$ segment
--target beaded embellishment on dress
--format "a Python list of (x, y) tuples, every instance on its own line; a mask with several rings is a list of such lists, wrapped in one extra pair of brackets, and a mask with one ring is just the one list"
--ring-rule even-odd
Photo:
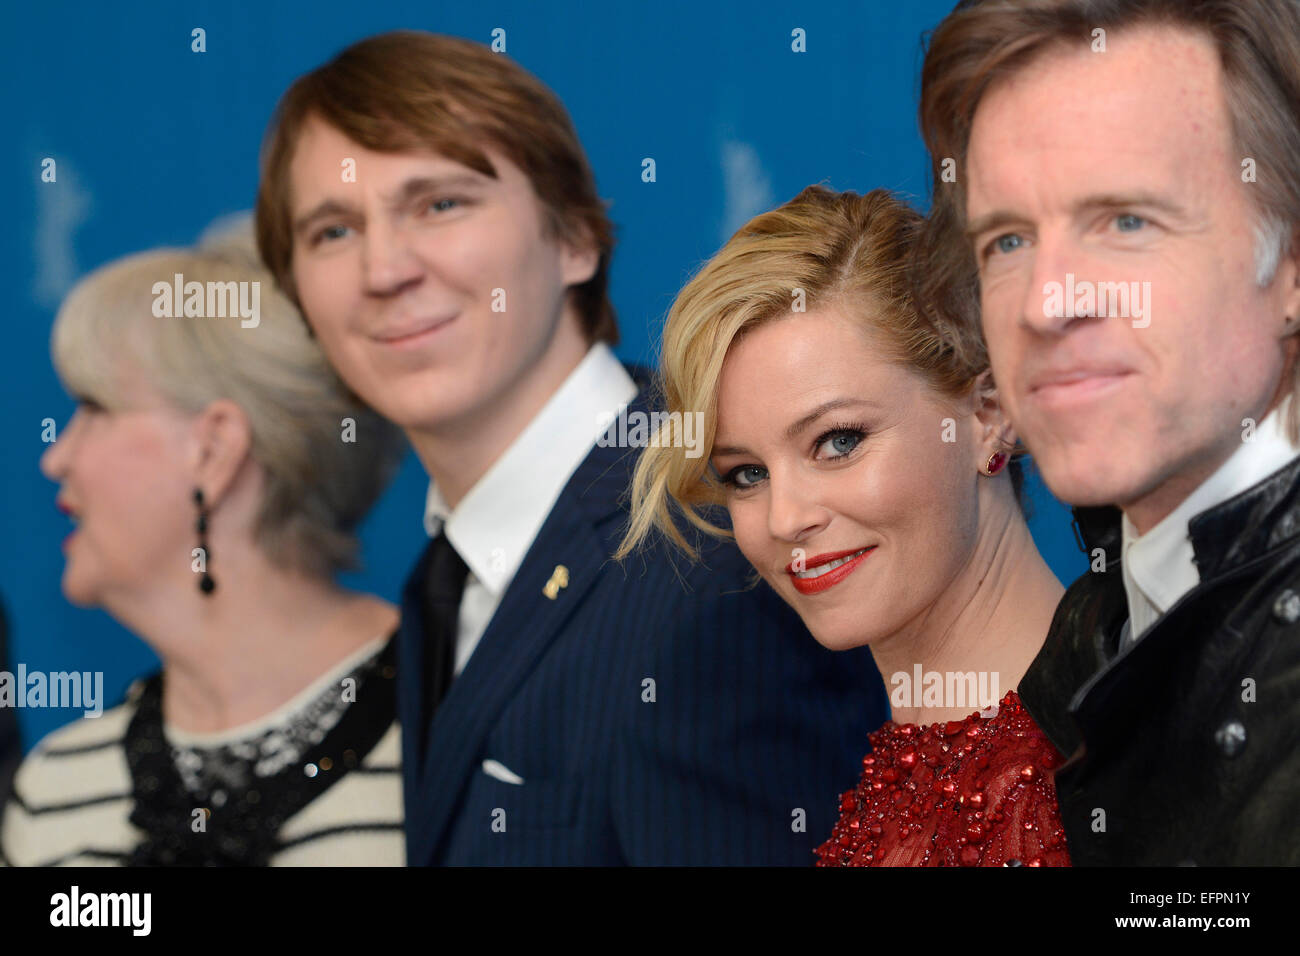
[(887, 723), (869, 737), (873, 749), (863, 760), (863, 774), (857, 787), (841, 795), (841, 816), (828, 840), (817, 849), (818, 866), (1069, 866), (1069, 858), (1058, 810), (1052, 772), (1064, 761), (1012, 691), (1004, 697), (995, 715), (987, 718), (975, 712), (962, 720), (923, 726)]

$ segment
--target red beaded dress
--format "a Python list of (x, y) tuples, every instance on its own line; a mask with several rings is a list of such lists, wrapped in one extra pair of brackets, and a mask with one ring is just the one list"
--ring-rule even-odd
[(863, 760), (863, 774), (857, 788), (841, 795), (841, 816), (829, 839), (817, 849), (818, 866), (1070, 866), (1051, 773), (1064, 761), (1024, 708), (1014, 690), (1003, 698), (994, 717), (972, 714), (963, 720), (922, 726), (888, 722), (869, 736), (872, 750)]

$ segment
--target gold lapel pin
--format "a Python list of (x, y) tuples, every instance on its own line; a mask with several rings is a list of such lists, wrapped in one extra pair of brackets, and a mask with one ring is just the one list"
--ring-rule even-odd
[(550, 578), (543, 589), (543, 593), (548, 599), (552, 600), (556, 599), (560, 590), (568, 585), (569, 581), (569, 572), (566, 566), (561, 564), (556, 566)]

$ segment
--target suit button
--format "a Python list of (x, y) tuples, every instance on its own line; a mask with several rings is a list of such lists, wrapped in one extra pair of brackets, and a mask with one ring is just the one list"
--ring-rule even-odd
[(1275, 601), (1272, 609), (1273, 617), (1281, 623), (1292, 624), (1300, 619), (1300, 596), (1293, 590), (1288, 588), (1282, 591)]
[(1240, 721), (1233, 720), (1222, 725), (1215, 733), (1215, 739), (1220, 749), (1226, 757), (1232, 758), (1241, 753), (1245, 746), (1247, 736), (1246, 729)]

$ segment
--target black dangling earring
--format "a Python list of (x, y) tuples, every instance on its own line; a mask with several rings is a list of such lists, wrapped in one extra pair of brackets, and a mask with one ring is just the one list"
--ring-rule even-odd
[(196, 486), (193, 493), (193, 500), (198, 509), (198, 516), (196, 522), (196, 531), (199, 537), (198, 546), (202, 553), (204, 562), (204, 568), (199, 583), (199, 589), (205, 595), (211, 595), (215, 589), (215, 581), (208, 571), (211, 556), (207, 546), (206, 538), (208, 515), (202, 490)]

